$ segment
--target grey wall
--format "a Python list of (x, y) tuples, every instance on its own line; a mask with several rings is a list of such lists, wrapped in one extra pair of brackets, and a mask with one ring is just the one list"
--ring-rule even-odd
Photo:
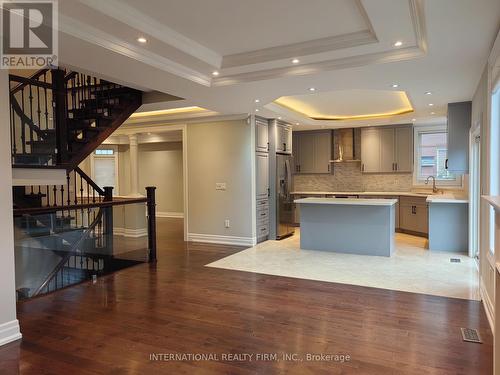
[(0, 253), (0, 345), (4, 344), (20, 337), (19, 328), (16, 317), (15, 276), (14, 247), (12, 204), (12, 176), (10, 148), (10, 128), (8, 125), (10, 122), (8, 70), (0, 70), (0, 121), (2, 125), (0, 128), (0, 173), (2, 177), (0, 180), (0, 212), (0, 236), (1, 240)]
[(145, 186), (156, 186), (157, 210), (158, 213), (183, 213), (183, 165), (182, 142), (169, 142), (167, 143), (161, 143), (139, 144), (139, 175), (140, 189), (145, 190)]
[[(246, 120), (236, 120), (207, 123), (188, 124), (187, 129), (188, 207), (188, 233), (228, 236), (252, 237), (252, 182), (251, 167), (253, 154), (251, 144), (251, 127)], [(216, 182), (223, 182), (227, 184), (227, 191), (216, 191), (215, 186)], [(229, 219), (231, 224), (230, 228), (224, 228), (224, 219)]]

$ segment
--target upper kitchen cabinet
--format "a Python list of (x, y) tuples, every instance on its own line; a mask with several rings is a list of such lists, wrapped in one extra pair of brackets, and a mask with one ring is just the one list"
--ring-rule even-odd
[(448, 170), (455, 173), (468, 173), (468, 159), (469, 137), (469, 132), (471, 124), (471, 103), (469, 100), (468, 102), (448, 103), (447, 130), (447, 161), (446, 165)]
[(405, 172), (410, 173), (413, 169), (413, 130), (411, 125), (406, 125), (402, 126), (397, 126), (370, 128), (363, 128), (361, 131), (361, 149), (362, 171), (368, 173), (384, 173)]
[(266, 119), (256, 118), (255, 120), (256, 142), (256, 152), (269, 152), (269, 143), (268, 122)]
[(294, 148), (295, 172), (304, 174), (311, 173), (330, 173), (331, 146), (332, 144), (331, 131), (309, 131), (305, 132), (298, 132), (294, 133), (295, 144)]
[(280, 122), (276, 122), (276, 152), (290, 154), (292, 154), (292, 126), (288, 124)]

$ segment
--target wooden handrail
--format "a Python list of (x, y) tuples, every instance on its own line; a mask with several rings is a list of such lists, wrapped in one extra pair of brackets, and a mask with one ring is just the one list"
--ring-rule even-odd
[(9, 74), (10, 81), (20, 82), (21, 84), (16, 86), (11, 90), (11, 94), (14, 94), (21, 89), (30, 84), (34, 86), (42, 87), (43, 88), (52, 89), (52, 84), (50, 83), (45, 82), (32, 79), (25, 77)]
[(98, 195), (104, 196), (105, 194), (104, 190), (95, 183), (85, 172), (78, 167), (74, 168), (74, 170), (77, 174), (78, 174), (90, 185), (100, 194)]
[(34, 214), (32, 215), (47, 213), (51, 213), (61, 211), (79, 210), (80, 209), (95, 208), (110, 207), (120, 205), (126, 205), (140, 203), (147, 203), (148, 201), (147, 197), (142, 198), (122, 198), (110, 201), (106, 201), (91, 203), (81, 204), (77, 204), (62, 206), (41, 207), (29, 208), (22, 208), (14, 209), (13, 212), (14, 216), (20, 216), (26, 214)]
[[(36, 83), (40, 82), (41, 81), (37, 81), (40, 76), (48, 72), (50, 70), (48, 69), (41, 69), (29, 77), (28, 76), (28, 81), (24, 81), (21, 83), (12, 88), (10, 91), (11, 94), (14, 94), (24, 88), (27, 84), (31, 83), (35, 84), (35, 82), (30, 82), (31, 80), (36, 81)], [(20, 76), (13, 75), (9, 75), (10, 78), (15, 77), (20, 78)], [(16, 80), (17, 82), (17, 79), (13, 79)]]

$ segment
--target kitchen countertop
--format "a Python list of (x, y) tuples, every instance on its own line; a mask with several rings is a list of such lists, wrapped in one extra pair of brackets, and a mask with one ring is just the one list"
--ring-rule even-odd
[(305, 204), (318, 204), (341, 205), (352, 205), (375, 206), (391, 206), (397, 204), (397, 199), (373, 199), (351, 198), (304, 198), (300, 199), (294, 200), (294, 203)]
[(437, 194), (429, 194), (424, 192), (420, 193), (421, 192), (398, 191), (386, 191), (382, 192), (378, 191), (377, 192), (371, 191), (358, 192), (352, 191), (348, 192), (326, 191), (295, 191), (290, 193), (293, 195), (342, 195), (377, 196), (404, 196), (426, 198), (426, 201), (430, 203), (468, 203), (468, 199), (461, 197), (455, 195), (451, 193)]

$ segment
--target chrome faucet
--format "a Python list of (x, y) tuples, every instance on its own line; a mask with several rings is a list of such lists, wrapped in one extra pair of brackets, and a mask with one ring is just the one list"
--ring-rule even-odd
[(436, 186), (436, 180), (434, 176), (428, 176), (425, 182), (425, 183), (427, 186), (429, 182), (429, 178), (430, 180), (432, 177), (433, 183), (433, 187), (432, 189), (433, 193), (437, 193), (438, 191), (437, 187)]

